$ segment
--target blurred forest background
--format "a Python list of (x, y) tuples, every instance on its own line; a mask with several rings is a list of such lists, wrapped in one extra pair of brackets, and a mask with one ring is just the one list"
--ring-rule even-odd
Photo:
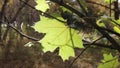
[[(42, 12), (35, 9), (35, 7), (37, 4), (35, 0), (0, 0), (0, 68), (69, 68), (70, 64), (74, 59), (74, 57), (70, 57), (70, 59), (64, 62), (58, 54), (58, 49), (56, 49), (53, 53), (49, 52), (43, 53), (41, 44), (37, 41), (41, 39), (46, 35), (44, 33), (40, 33), (36, 31), (35, 30), (32, 26), (36, 25), (35, 24), (35, 22), (40, 21), (40, 15), (42, 15)], [(72, 66), (72, 68), (96, 68), (103, 58), (103, 51), (108, 53), (111, 52), (116, 55), (116, 50), (118, 50), (113, 47), (109, 48), (108, 46), (108, 49), (103, 47), (90, 47), (90, 48), (85, 50), (84, 54), (81, 55), (79, 59), (78, 57), (77, 59)], [(96, 16), (101, 15), (109, 15), (109, 9), (106, 8), (110, 7), (109, 4), (110, 3), (104, 3), (103, 0), (85, 0), (87, 3), (87, 5), (90, 9), (90, 15)], [(49, 18), (51, 18), (48, 16), (54, 14), (52, 13), (56, 13), (60, 14), (62, 11), (62, 10), (59, 4), (47, 0), (46, 3), (48, 3), (50, 8), (51, 9), (46, 10), (45, 14), (48, 14), (43, 16), (45, 16)], [(91, 37), (93, 40), (93, 36), (96, 36), (96, 34), (94, 35), (91, 33), (94, 28), (91, 28), (91, 27), (85, 31), (85, 37), (84, 42), (86, 39), (88, 43), (89, 39), (91, 42)], [(79, 4), (75, 1), (77, 0), (63, 0), (65, 3), (77, 8)], [(75, 52), (76, 58), (80, 53), (80, 52), (84, 50), (84, 49), (75, 48)], [(109, 44), (110, 44), (110, 42), (106, 42), (106, 39), (103, 40), (98, 42), (101, 42)], [(111, 26), (112, 25), (106, 24), (104, 25), (107, 25), (109, 29)], [(87, 24), (83, 24), (83, 32), (85, 28), (86, 29), (84, 25), (86, 25)], [(103, 5), (106, 5), (106, 7), (104, 6)], [(114, 12), (112, 11), (110, 11), (110, 12)], [(95, 31), (92, 32), (95, 33)], [(113, 49), (115, 50), (110, 50)], [(53, 1), (55, 0), (51, 0)]]

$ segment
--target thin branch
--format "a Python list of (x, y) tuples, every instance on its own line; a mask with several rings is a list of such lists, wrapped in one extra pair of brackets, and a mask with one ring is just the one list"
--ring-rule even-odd
[(66, 22), (59, 19), (51, 15), (40, 10), (37, 10), (37, 9), (26, 2), (21, 0), (18, 0), (24, 3), (26, 5), (32, 8), (33, 9), (34, 9), (40, 13), (40, 15), (44, 16), (45, 15), (46, 15), (54, 19), (63, 23), (67, 23)]
[(119, 24), (115, 21), (111, 19), (109, 20), (113, 22), (120, 27), (120, 24)]
[(87, 1), (85, 2), (90, 3), (98, 5), (102, 7), (104, 7), (111, 10), (115, 11), (115, 10), (102, 4), (94, 2), (95, 1)]
[(88, 13), (87, 12), (81, 3), (80, 0), (76, 0), (83, 11), (83, 13), (84, 11), (87, 16)]
[(69, 67), (69, 68), (73, 68), (72, 67), (74, 63), (85, 51), (93, 44), (99, 40), (103, 38), (103, 36), (101, 36), (101, 37), (92, 42), (91, 44), (81, 51), (79, 55), (73, 60)]
[(84, 17), (85, 15), (74, 8), (70, 6), (63, 2), (59, 2), (58, 0), (49, 0), (60, 5), (61, 6), (62, 6), (68, 9), (76, 14), (80, 17)]
[(18, 31), (18, 35), (19, 34), (22, 36), (35, 41), (39, 41), (39, 39), (26, 35), (20, 31), (18, 30), (13, 26), (9, 24), (8, 25), (8, 26), (15, 30), (17, 33)]
[[(105, 48), (117, 50), (116, 49), (113, 45), (108, 45), (100, 43), (96, 43), (92, 44), (94, 46)], [(88, 46), (92, 45), (91, 44), (90, 42), (88, 43), (82, 44)]]
[(120, 37), (120, 34), (112, 30), (106, 28), (100, 27), (98, 27), (102, 30), (104, 30), (108, 32), (116, 35)]
[[(29, 36), (21, 32), (21, 31), (18, 30), (18, 29), (13, 26), (10, 23), (7, 24), (7, 26), (15, 30), (15, 31), (18, 32), (18, 34), (20, 34), (22, 36), (27, 38), (33, 40), (33, 41), (39, 41), (39, 39)], [(2, 21), (0, 21), (1, 23)], [(9, 21), (8, 22), (9, 22)]]

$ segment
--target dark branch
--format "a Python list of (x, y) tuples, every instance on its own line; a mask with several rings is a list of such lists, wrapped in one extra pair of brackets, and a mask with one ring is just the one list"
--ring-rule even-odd
[(83, 11), (83, 13), (84, 11), (87, 16), (88, 13), (87, 12), (81, 3), (80, 0), (76, 0)]
[(103, 38), (103, 36), (101, 36), (101, 37), (92, 42), (91, 44), (81, 51), (79, 55), (73, 60), (69, 67), (70, 68), (72, 68), (72, 66), (77, 59), (87, 50), (90, 46), (99, 40)]
[(102, 4), (91, 1), (87, 1), (85, 2), (90, 3), (98, 5), (106, 8), (114, 11), (116, 10), (112, 9), (111, 8), (106, 6)]
[(120, 24), (119, 24), (115, 21), (111, 19), (109, 20), (113, 22), (120, 27)]
[(92, 44), (91, 43), (87, 43), (83, 45), (90, 46), (91, 45), (100, 47), (105, 48), (112, 49), (116, 50), (115, 46), (114, 48), (113, 45), (108, 45), (100, 43), (96, 43)]
[[(7, 21), (7, 25), (8, 27), (14, 29), (17, 33), (18, 31), (18, 35), (19, 34), (24, 37), (25, 37), (34, 41), (39, 41), (39, 39), (26, 35), (13, 26), (9, 23), (8, 18)], [(1, 20), (0, 22), (2, 22)], [(5, 16), (5, 18), (6, 18), (6, 17)]]
[(57, 0), (49, 0), (60, 5), (61, 6), (62, 6), (68, 9), (76, 14), (80, 17), (84, 17), (85, 15), (74, 8), (70, 6), (63, 2), (61, 2)]
[(98, 27), (102, 30), (104, 30), (108, 32), (116, 35), (120, 37), (120, 34), (112, 30), (106, 28), (100, 27)]
[(106, 39), (112, 43), (113, 46), (114, 44), (114, 46), (120, 53), (120, 46), (108, 33), (100, 28), (97, 24), (91, 23), (103, 36), (107, 38)]
[(8, 26), (15, 30), (17, 33), (18, 31), (18, 35), (19, 34), (22, 36), (35, 41), (39, 41), (40, 40), (33, 37), (26, 35), (20, 31), (18, 30), (13, 26), (9, 24), (8, 25)]

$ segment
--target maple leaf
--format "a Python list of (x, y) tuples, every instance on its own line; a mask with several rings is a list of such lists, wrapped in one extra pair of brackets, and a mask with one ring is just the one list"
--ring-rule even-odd
[(50, 51), (52, 52), (57, 48), (61, 49), (59, 50), (59, 54), (62, 58), (63, 60), (67, 60), (70, 56), (74, 57), (75, 56), (74, 49), (75, 48), (84, 48), (81, 37), (80, 36), (78, 33), (78, 31), (71, 28), (70, 28), (63, 23), (60, 22), (54, 19), (50, 19), (42, 16), (41, 19), (41, 21), (37, 22), (34, 27), (37, 31), (44, 33), (46, 33), (45, 37), (41, 40), (39, 42), (41, 43), (43, 47), (43, 51), (45, 52)]

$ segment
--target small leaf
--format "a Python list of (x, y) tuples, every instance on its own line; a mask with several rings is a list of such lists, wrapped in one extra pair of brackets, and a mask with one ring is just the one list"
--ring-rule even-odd
[(116, 57), (114, 57), (110, 54), (103, 54), (104, 58), (105, 59), (101, 61), (103, 62), (99, 64), (98, 68), (118, 68), (119, 62), (118, 63), (118, 58)]
[(45, 10), (49, 8), (49, 7), (47, 3), (46, 4), (46, 0), (36, 0), (37, 6), (35, 6), (35, 8), (44, 12), (47, 11)]

